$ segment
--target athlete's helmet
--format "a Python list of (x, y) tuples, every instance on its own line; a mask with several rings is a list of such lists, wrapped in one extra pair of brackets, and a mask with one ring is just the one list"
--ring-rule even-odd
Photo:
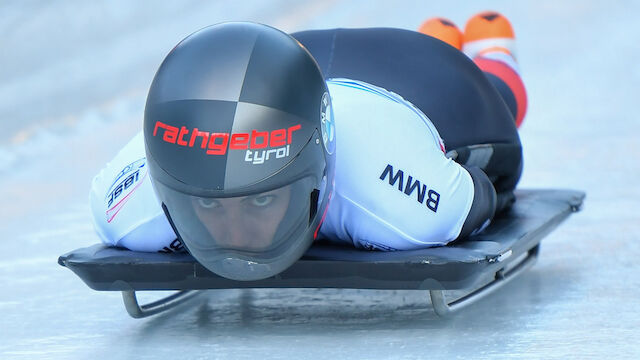
[(197, 31), (180, 42), (166, 57), (156, 73), (147, 98), (144, 120), (144, 137), (151, 178), (164, 211), (177, 234), (193, 257), (214, 273), (234, 280), (258, 280), (277, 274), (299, 259), (316, 237), (329, 201), (333, 183), (335, 138), (329, 93), (319, 67), (308, 51), (292, 37), (276, 29), (255, 23), (238, 22), (218, 24)]

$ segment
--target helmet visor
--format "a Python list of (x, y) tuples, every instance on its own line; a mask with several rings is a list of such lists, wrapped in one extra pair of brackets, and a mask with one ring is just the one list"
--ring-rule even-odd
[(317, 207), (319, 191), (312, 177), (306, 177), (287, 185), (257, 194), (233, 197), (202, 197), (178, 193), (156, 182), (156, 186), (164, 187), (163, 201), (176, 230), (190, 253), (204, 266), (218, 275), (236, 280), (257, 280), (275, 275), (296, 261), (306, 250), (313, 239), (311, 226)]

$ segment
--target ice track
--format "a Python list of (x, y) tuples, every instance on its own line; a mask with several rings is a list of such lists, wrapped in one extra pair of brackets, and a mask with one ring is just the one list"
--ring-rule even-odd
[[(0, 359), (166, 358), (372, 358), (391, 359), (512, 358), (577, 359), (609, 357), (635, 359), (640, 355), (640, 212), (640, 161), (640, 123), (634, 107), (640, 86), (638, 3), (589, 1), (491, 1), (463, 4), (447, 1), (253, 1), (174, 2), (8, 2), (0, 4), (0, 27), (3, 50), (0, 54), (0, 225), (3, 259), (0, 263)], [(467, 17), (485, 8), (501, 11), (512, 20), (518, 39), (518, 55), (531, 106), (520, 133), (525, 151), (525, 170), (521, 187), (568, 187), (588, 192), (584, 210), (571, 218), (542, 242), (540, 261), (524, 276), (453, 318), (439, 319), (427, 305), (426, 293), (412, 291), (334, 290), (254, 290), (210, 291), (186, 307), (146, 320), (131, 320), (123, 309), (119, 293), (94, 292), (55, 261), (61, 253), (100, 241), (91, 227), (87, 197), (91, 178), (141, 126), (146, 91), (161, 60), (177, 41), (203, 26), (226, 20), (250, 20), (271, 24), (289, 32), (309, 28), (387, 26), (415, 29), (427, 16), (443, 15), (463, 26)]]

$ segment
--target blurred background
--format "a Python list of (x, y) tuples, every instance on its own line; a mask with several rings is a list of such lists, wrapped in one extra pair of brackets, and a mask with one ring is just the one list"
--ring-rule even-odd
[[(0, 264), (0, 359), (81, 358), (103, 354), (119, 358), (295, 358), (586, 358), (608, 356), (635, 358), (640, 355), (640, 264), (639, 176), (640, 124), (632, 107), (640, 91), (639, 2), (571, 1), (366, 1), (362, 0), (184, 1), (53, 2), (32, 0), (0, 2), (0, 246), (4, 252)], [(308, 29), (342, 27), (392, 27), (415, 29), (429, 16), (445, 16), (463, 27), (468, 18), (481, 10), (497, 10), (511, 19), (517, 37), (517, 56), (529, 98), (529, 111), (520, 130), (525, 156), (525, 168), (520, 187), (571, 188), (588, 192), (585, 207), (543, 241), (540, 262), (520, 279), (453, 318), (439, 320), (431, 310), (426, 292), (410, 291), (318, 290), (213, 290), (184, 309), (144, 320), (133, 320), (124, 312), (119, 293), (96, 293), (55, 262), (61, 253), (100, 242), (91, 225), (88, 196), (91, 179), (141, 127), (146, 93), (159, 63), (177, 42), (199, 28), (222, 21), (247, 20), (268, 24), (289, 32)]]

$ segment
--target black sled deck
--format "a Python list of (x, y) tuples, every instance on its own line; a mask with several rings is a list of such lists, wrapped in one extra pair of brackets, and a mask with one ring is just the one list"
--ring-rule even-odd
[[(429, 290), (432, 304), (437, 315), (446, 316), (476, 301), (497, 289), (533, 265), (537, 258), (540, 241), (572, 213), (579, 210), (586, 195), (582, 192), (567, 190), (516, 190), (516, 203), (510, 210), (502, 214), (482, 233), (447, 246), (410, 251), (385, 252), (369, 251), (323, 243), (314, 244), (305, 256), (285, 271), (273, 277), (258, 281), (234, 281), (214, 275), (187, 254), (168, 254), (135, 252), (99, 244), (75, 250), (60, 257), (57, 263), (70, 269), (92, 289), (107, 291), (122, 291), (125, 306), (131, 317), (140, 318), (161, 312), (186, 301), (204, 289), (247, 288), (341, 288), (364, 289), (404, 289)], [(135, 292), (143, 290), (180, 290), (171, 296), (146, 305), (139, 305)], [(445, 290), (470, 290), (468, 294), (451, 302), (445, 299)]]

